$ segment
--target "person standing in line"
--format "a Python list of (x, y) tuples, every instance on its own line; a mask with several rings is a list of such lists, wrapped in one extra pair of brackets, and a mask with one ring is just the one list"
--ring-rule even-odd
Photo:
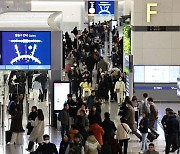
[(95, 95), (95, 90), (93, 90), (92, 89), (91, 94), (88, 98), (86, 103), (88, 108), (88, 109), (92, 109), (94, 99)]
[(149, 120), (149, 128), (154, 135), (156, 135), (156, 138), (158, 138), (159, 134), (155, 131), (154, 126), (155, 121), (158, 119), (158, 111), (156, 106), (153, 102), (152, 96), (151, 98), (150, 96), (147, 100), (149, 105), (150, 105), (150, 109)]
[(148, 129), (149, 124), (149, 120), (146, 114), (147, 113), (142, 113), (142, 117), (143, 117), (140, 122), (139, 125), (139, 131), (141, 132), (142, 136), (142, 143), (141, 150), (144, 151), (148, 149), (147, 144)]
[(61, 144), (60, 142), (59, 154), (65, 154), (65, 152), (67, 148), (67, 147), (69, 144), (70, 140), (68, 135), (64, 135), (64, 137), (62, 139)]
[(15, 108), (15, 115), (13, 116), (11, 116), (12, 121), (11, 124), (11, 128), (10, 130), (12, 131), (12, 135), (11, 139), (10, 144), (20, 144), (24, 143), (22, 141), (22, 134), (24, 131), (22, 125), (22, 110), (21, 112), (20, 108), (18, 104)]
[(119, 81), (116, 82), (115, 86), (114, 91), (117, 95), (117, 101), (120, 106), (122, 105), (124, 98), (124, 94), (126, 91), (125, 84), (122, 80), (122, 77), (119, 77)]
[(101, 114), (96, 110), (96, 106), (93, 105), (91, 110), (90, 111), (88, 117), (90, 126), (94, 120), (100, 125), (102, 121), (101, 118)]
[(153, 143), (150, 143), (149, 146), (148, 150), (147, 150), (142, 154), (158, 154), (160, 153), (156, 151), (155, 148), (155, 147)]
[(65, 133), (66, 130), (66, 135), (69, 131), (69, 104), (65, 103), (64, 105), (64, 109), (61, 111), (60, 112), (58, 116), (58, 120), (61, 121), (61, 136), (63, 137)]
[(31, 152), (34, 145), (34, 142), (37, 142), (38, 144), (42, 144), (43, 140), (44, 128), (44, 117), (42, 109), (38, 109), (37, 114), (37, 116), (34, 122), (33, 120), (31, 123), (31, 125), (34, 127), (30, 135), (29, 140), (28, 148), (26, 150), (30, 152)]
[(37, 76), (32, 84), (33, 93), (34, 99), (34, 106), (37, 106), (38, 104), (39, 95), (40, 93), (39, 94), (40, 90), (42, 94), (43, 93), (42, 86), (38, 78)]
[(119, 145), (120, 143), (121, 151), (120, 149), (121, 153), (119, 154), (122, 154), (122, 147), (124, 143), (124, 154), (127, 154), (128, 144), (128, 140), (130, 139), (129, 135), (130, 131), (131, 133), (132, 131), (129, 126), (125, 123), (126, 121), (122, 118), (120, 119), (120, 123), (117, 127), (117, 130), (116, 139), (120, 140), (119, 141)]

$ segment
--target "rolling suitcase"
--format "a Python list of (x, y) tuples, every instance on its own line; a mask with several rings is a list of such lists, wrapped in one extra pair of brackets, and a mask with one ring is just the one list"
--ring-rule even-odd
[(151, 142), (156, 139), (156, 136), (150, 132), (148, 132), (148, 134), (147, 139)]
[(8, 122), (8, 128), (9, 130), (5, 131), (5, 140), (6, 144), (10, 142), (11, 140), (12, 135), (12, 131), (10, 131), (10, 124), (9, 125), (10, 121), (9, 123), (10, 119), (9, 117)]

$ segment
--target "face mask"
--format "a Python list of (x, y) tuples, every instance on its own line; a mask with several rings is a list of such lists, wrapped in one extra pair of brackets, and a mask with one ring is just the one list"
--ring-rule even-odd
[(77, 66), (77, 64), (74, 64), (74, 66)]
[(47, 144), (51, 141), (48, 140), (43, 141)]

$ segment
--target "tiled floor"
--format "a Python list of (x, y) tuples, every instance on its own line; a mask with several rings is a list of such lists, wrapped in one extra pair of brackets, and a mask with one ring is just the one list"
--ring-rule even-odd
[[(23, 138), (24, 142), (23, 145), (6, 145), (4, 142), (4, 131), (7, 130), (7, 121), (6, 119), (5, 124), (6, 127), (2, 128), (1, 126), (0, 131), (0, 154), (28, 154), (28, 153), (25, 149), (27, 148), (28, 140), (26, 133), (23, 134)], [(42, 102), (41, 104), (40, 102), (40, 106), (43, 110), (46, 118), (45, 119), (45, 133), (50, 134), (51, 138), (51, 141), (56, 144), (58, 149), (59, 149), (59, 145), (61, 140), (60, 132), (53, 128), (49, 126), (48, 125), (48, 108), (46, 102)], [(116, 124), (116, 126), (119, 122), (119, 116), (117, 116), (118, 111), (118, 107), (117, 103), (108, 103), (102, 105), (102, 116), (104, 112), (107, 111), (111, 113), (111, 119), (113, 119)], [(133, 135), (131, 135), (131, 140), (130, 138), (129, 144), (128, 153), (135, 154), (136, 154), (140, 151), (140, 147), (141, 145), (138, 141), (136, 137)], [(164, 153), (165, 143), (164, 138), (163, 131), (158, 125), (158, 133), (160, 133), (160, 135), (158, 139), (154, 141), (157, 150), (162, 154)], [(169, 103), (164, 103), (160, 104), (161, 103), (157, 104), (159, 111), (159, 119), (161, 119), (164, 114), (164, 110), (166, 107), (170, 107), (174, 109), (174, 111), (177, 111), (180, 107), (180, 105), (178, 104), (173, 103), (167, 104)], [(25, 119), (23, 121), (24, 129), (27, 122), (26, 120), (26, 116), (25, 113), (23, 118)], [(33, 104), (33, 101), (30, 101), (30, 108)], [(7, 119), (7, 115), (6, 118)]]

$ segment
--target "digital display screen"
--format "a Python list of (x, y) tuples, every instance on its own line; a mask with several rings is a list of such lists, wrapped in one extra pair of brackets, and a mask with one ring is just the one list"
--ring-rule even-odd
[(5, 67), (5, 69), (13, 70), (14, 69), (34, 69), (43, 69), (47, 70), (50, 69), (51, 63), (51, 32), (45, 31), (16, 31), (18, 32), (13, 31), (10, 31), (6, 32), (1, 32), (1, 36), (2, 40), (1, 45), (1, 65)]
[(137, 83), (175, 83), (177, 82), (177, 78), (180, 77), (180, 66), (134, 66), (134, 82)]
[(88, 13), (89, 15), (93, 15), (108, 16), (113, 16), (114, 14), (114, 1), (88, 1)]
[(145, 83), (169, 83), (169, 66), (145, 66)]
[(71, 93), (70, 90), (70, 82), (65, 83), (61, 82), (63, 83), (54, 83), (54, 110), (62, 110), (65, 102), (66, 102), (67, 98), (67, 95)]

